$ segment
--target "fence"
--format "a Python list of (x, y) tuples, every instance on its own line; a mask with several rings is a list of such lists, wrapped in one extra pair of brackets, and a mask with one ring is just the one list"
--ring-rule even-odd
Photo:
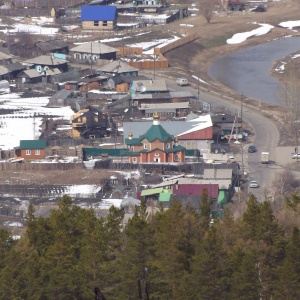
[(82, 163), (31, 163), (27, 162), (23, 163), (13, 163), (3, 162), (5, 163), (0, 163), (0, 171), (17, 171), (15, 172), (22, 171), (43, 171), (64, 170), (76, 170), (84, 168)]

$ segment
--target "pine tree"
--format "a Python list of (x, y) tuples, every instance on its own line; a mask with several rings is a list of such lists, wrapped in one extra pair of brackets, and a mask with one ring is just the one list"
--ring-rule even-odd
[(259, 229), (260, 209), (260, 205), (257, 201), (256, 197), (255, 196), (251, 194), (248, 200), (247, 201), (247, 208), (244, 214), (243, 213), (242, 224), (242, 231), (245, 237), (245, 238), (250, 239), (257, 240), (257, 239), (259, 235)]
[(147, 207), (145, 201), (142, 199), (140, 206), (136, 206), (134, 214), (132, 218), (128, 220), (128, 223), (124, 231), (124, 243), (122, 247), (122, 251), (119, 257), (119, 262), (117, 271), (119, 272), (120, 280), (121, 284), (117, 286), (116, 294), (118, 299), (138, 299), (140, 293), (145, 296), (146, 290), (146, 284), (148, 287), (148, 275), (151, 271), (150, 261), (153, 256), (153, 232), (148, 221), (148, 214), (146, 211)]
[(294, 228), (288, 244), (286, 248), (286, 255), (284, 259), (283, 264), (279, 271), (279, 280), (276, 286), (276, 291), (273, 299), (285, 299), (294, 300), (299, 299), (300, 291), (300, 232), (298, 228)]
[(228, 277), (229, 273), (229, 269), (226, 263), (228, 257), (222, 246), (222, 240), (217, 231), (217, 227), (212, 226), (208, 231), (205, 237), (201, 242), (193, 261), (193, 271), (190, 277), (193, 289), (191, 289), (192, 293), (189, 297), (195, 296), (195, 299), (228, 299), (229, 285)]
[(236, 256), (231, 259), (236, 260), (235, 265), (235, 269), (231, 281), (231, 291), (228, 299), (235, 300), (258, 300), (262, 299), (262, 291), (260, 275), (260, 269), (257, 256), (253, 251), (243, 252), (239, 250), (236, 252)]
[(183, 275), (190, 270), (190, 258), (194, 252), (191, 241), (193, 240), (196, 233), (195, 228), (196, 224), (192, 224), (193, 220), (190, 213), (187, 214), (182, 208), (180, 202), (173, 200), (168, 210), (156, 214), (153, 221), (155, 252), (155, 257), (152, 264), (151, 279), (152, 287), (155, 292), (154, 297), (159, 297), (162, 299), (175, 299), (176, 292), (180, 285)]

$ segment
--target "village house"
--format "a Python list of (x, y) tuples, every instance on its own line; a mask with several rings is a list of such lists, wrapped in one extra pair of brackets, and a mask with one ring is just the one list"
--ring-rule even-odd
[(107, 136), (108, 134), (108, 126), (109, 128), (108, 118), (107, 114), (104, 114), (96, 108), (92, 106), (88, 106), (87, 108), (81, 110), (74, 114), (72, 121), (72, 137), (74, 138), (95, 139)]
[(0, 65), (5, 66), (10, 64), (14, 61), (12, 61), (12, 56), (8, 54), (1, 52), (0, 53)]
[(99, 42), (87, 42), (72, 48), (70, 50), (71, 55), (76, 62), (82, 62), (96, 63), (98, 59), (99, 60), (116, 60), (116, 54), (118, 51), (118, 49), (109, 46), (105, 44), (103, 44)]
[(138, 80), (132, 81), (130, 88), (130, 94), (134, 95), (135, 94), (147, 94), (164, 93), (168, 93), (169, 91), (167, 87), (166, 82), (163, 80), (155, 80), (149, 79), (151, 80)]
[(129, 151), (127, 154), (130, 163), (181, 163), (185, 161), (185, 148), (179, 145), (178, 144), (178, 139), (172, 135), (171, 135), (160, 125), (159, 120), (159, 115), (155, 114), (153, 117), (153, 125), (142, 135), (138, 137), (134, 138), (131, 132), (129, 132), (128, 136), (129, 137), (125, 139), (125, 143)]
[(37, 159), (41, 159), (45, 158), (45, 154), (46, 142), (45, 140), (21, 140), (20, 142), (20, 146), (14, 148), (15, 152), (16, 158), (22, 158), (27, 160)]
[(91, 5), (87, 6), (82, 6), (81, 11), (81, 15), (82, 29), (87, 30), (114, 30), (116, 26), (117, 13), (117, 9), (116, 6), (106, 5)]
[(167, 119), (184, 117), (188, 114), (190, 110), (190, 106), (189, 102), (180, 102), (178, 103), (165, 103), (145, 104), (141, 104), (139, 110), (144, 113), (142, 114), (147, 118), (151, 118), (155, 113), (159, 113), (160, 119)]
[(107, 89), (115, 90), (118, 92), (123, 92), (127, 93), (129, 92), (129, 88), (133, 80), (148, 80), (148, 78), (147, 77), (142, 75), (132, 76), (126, 76), (116, 75), (114, 76), (109, 78), (106, 83), (105, 87), (109, 88)]
[(61, 72), (67, 72), (68, 70), (68, 63), (65, 59), (57, 58), (51, 55), (42, 55), (22, 62), (23, 65), (27, 66), (31, 69), (35, 69), (39, 74), (46, 75), (45, 71), (50, 70), (57, 69)]
[(50, 54), (56, 57), (61, 58), (66, 58), (66, 56), (69, 52), (69, 45), (65, 41), (58, 39), (54, 39), (56, 40), (40, 41), (35, 44), (35, 45), (41, 55)]
[(120, 77), (126, 76), (130, 76), (135, 77), (133, 76), (138, 76), (139, 69), (133, 67), (124, 62), (120, 61), (113, 61), (109, 63), (97, 68), (96, 72), (102, 75), (103, 74), (114, 76), (122, 76)]

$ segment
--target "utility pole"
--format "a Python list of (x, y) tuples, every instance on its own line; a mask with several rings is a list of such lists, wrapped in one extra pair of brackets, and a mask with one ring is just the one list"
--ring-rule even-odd
[(242, 162), (241, 160), (242, 168), (242, 176), (244, 176), (244, 166), (243, 149), (243, 103), (244, 99), (243, 95), (243, 91), (242, 90), (241, 99), (241, 131), (242, 135), (241, 144), (241, 154)]
[(198, 102), (200, 99), (200, 71), (199, 69), (198, 80), (197, 88), (197, 92)]
[(155, 81), (155, 69), (156, 55), (155, 57), (156, 53), (155, 55), (155, 49), (153, 50), (154, 58), (153, 71), (153, 78)]

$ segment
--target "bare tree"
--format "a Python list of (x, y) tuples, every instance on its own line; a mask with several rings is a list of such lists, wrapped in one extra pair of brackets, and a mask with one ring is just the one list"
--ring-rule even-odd
[(214, 14), (214, 10), (215, 10), (217, 5), (220, 3), (219, 0), (200, 0), (199, 3), (199, 10), (205, 19), (206, 19), (207, 23), (210, 23)]
[(273, 182), (273, 188), (274, 194), (278, 196), (276, 198), (281, 200), (287, 195), (294, 191), (295, 189), (299, 184), (299, 183), (296, 179), (295, 175), (290, 171), (289, 170), (285, 170), (284, 172), (277, 174), (276, 175), (275, 179)]
[(300, 127), (300, 80), (299, 82), (300, 75), (298, 71), (295, 66), (290, 66), (285, 74), (283, 82), (282, 87), (279, 92), (279, 96), (283, 104), (286, 109), (286, 121), (287, 121), (292, 135), (294, 135), (296, 144), (296, 149), (298, 152), (298, 135)]

